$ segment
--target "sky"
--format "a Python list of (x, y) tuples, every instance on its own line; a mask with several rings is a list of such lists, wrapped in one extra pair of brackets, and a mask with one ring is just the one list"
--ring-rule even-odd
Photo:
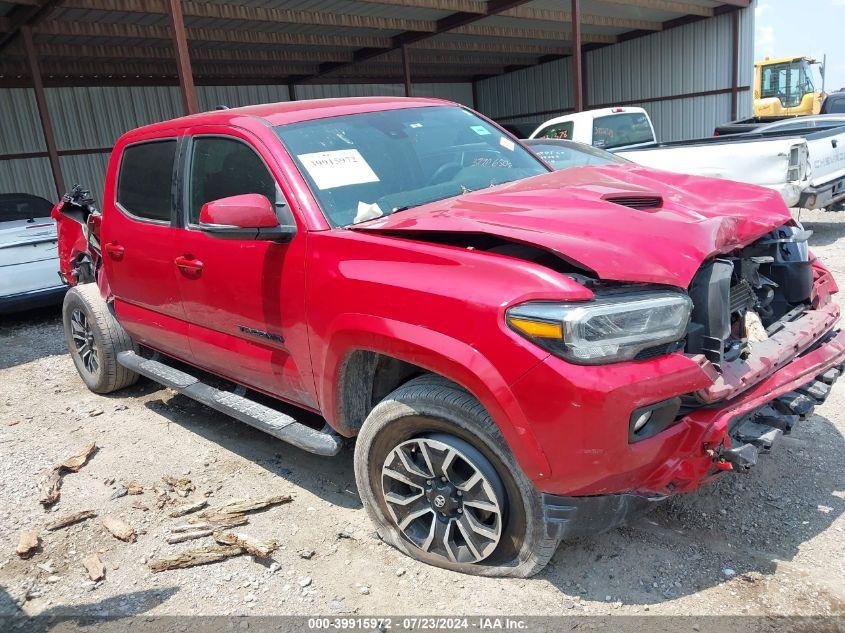
[(820, 59), (827, 53), (826, 91), (831, 92), (845, 87), (845, 8), (845, 0), (757, 0), (755, 12), (755, 61), (768, 57), (782, 57), (806, 55)]

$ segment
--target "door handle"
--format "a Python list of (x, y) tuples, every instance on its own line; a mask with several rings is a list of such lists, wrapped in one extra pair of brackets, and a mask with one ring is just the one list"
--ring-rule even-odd
[(202, 261), (193, 258), (189, 256), (179, 256), (174, 261), (175, 265), (185, 272), (198, 273), (203, 269), (204, 265)]
[(108, 255), (114, 260), (119, 261), (123, 259), (125, 252), (125, 248), (116, 242), (109, 242), (104, 245), (105, 250)]

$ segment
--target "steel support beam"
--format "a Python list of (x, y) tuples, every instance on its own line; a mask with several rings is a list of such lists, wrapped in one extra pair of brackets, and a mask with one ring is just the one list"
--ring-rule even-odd
[(572, 64), (573, 90), (573, 107), (575, 112), (581, 112), (584, 106), (583, 91), (582, 41), (581, 30), (581, 7), (580, 0), (571, 0), (572, 28), (572, 43), (573, 51), (571, 60)]
[(739, 119), (738, 112), (739, 74), (740, 42), (740, 12), (735, 10), (732, 14), (732, 34), (733, 38), (732, 47), (732, 74), (731, 97), (731, 120), (735, 120)]
[(58, 199), (66, 192), (63, 176), (61, 170), (60, 162), (46, 99), (36, 51), (33, 41), (31, 27), (24, 25), (20, 30), (27, 55), (28, 63), (44, 138)]
[(192, 71), (182, 10), (181, 0), (168, 0), (168, 4), (173, 43), (175, 53), (182, 98), (186, 114), (194, 114), (199, 111), (198, 104)]
[(405, 96), (410, 98), (412, 95), (412, 88), (410, 64), (410, 53), (407, 45), (403, 45), (401, 48), (402, 59)]

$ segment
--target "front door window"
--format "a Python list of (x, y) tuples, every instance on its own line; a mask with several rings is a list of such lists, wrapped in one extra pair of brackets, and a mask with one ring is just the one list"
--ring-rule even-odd
[(190, 188), (189, 219), (191, 224), (197, 224), (202, 206), (211, 201), (242, 194), (262, 194), (274, 203), (276, 199), (276, 183), (263, 161), (252, 149), (242, 142), (232, 139), (216, 137), (199, 137), (194, 140), (190, 176)]

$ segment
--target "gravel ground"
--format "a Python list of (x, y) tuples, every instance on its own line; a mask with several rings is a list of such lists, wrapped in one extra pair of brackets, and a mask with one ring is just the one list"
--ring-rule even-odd
[[(727, 475), (700, 492), (671, 500), (631, 525), (594, 538), (562, 545), (546, 570), (530, 580), (482, 579), (436, 569), (411, 561), (376, 539), (355, 490), (351, 449), (330, 460), (299, 451), (147, 381), (113, 396), (96, 396), (85, 389), (65, 351), (57, 310), (45, 310), (0, 321), (0, 614), (60, 614), (71, 610), (95, 615), (278, 614), (512, 614), (843, 615), (845, 602), (845, 459), (845, 388), (838, 386), (828, 401), (747, 475)], [(167, 516), (175, 504), (207, 497), (211, 505), (276, 493), (293, 495), (293, 502), (250, 515), (250, 524), (238, 529), (257, 538), (274, 538), (281, 544), (270, 564), (245, 555), (207, 566), (152, 574), (147, 561), (212, 542), (210, 538), (172, 546), (164, 542), (171, 526), (184, 520)], [(813, 248), (845, 282), (845, 214), (804, 213), (801, 220), (814, 231)], [(48, 469), (93, 441), (100, 449), (78, 473), (66, 474), (59, 503), (47, 514), (38, 503), (38, 484)], [(43, 529), (48, 520), (87, 508), (123, 519), (137, 531), (137, 541), (128, 544), (113, 538), (96, 518), (53, 533)], [(185, 499), (170, 491), (168, 504), (158, 509), (156, 491), (167, 476), (189, 479), (194, 489)], [(26, 561), (14, 554), (20, 532), (34, 529), (41, 535), (40, 549)], [(107, 570), (104, 581), (90, 582), (80, 560), (97, 551)], [(134, 480), (144, 487), (143, 494), (111, 498), (121, 485)]]

